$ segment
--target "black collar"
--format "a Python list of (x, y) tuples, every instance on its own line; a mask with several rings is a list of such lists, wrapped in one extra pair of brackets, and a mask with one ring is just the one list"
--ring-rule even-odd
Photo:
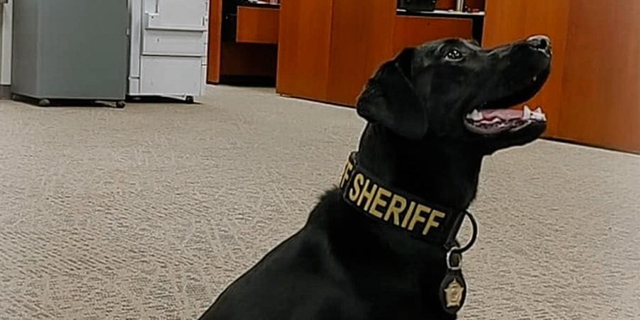
[[(447, 270), (439, 289), (440, 300), (444, 311), (451, 314), (456, 314), (463, 305), (466, 299), (466, 283), (461, 273), (462, 253), (471, 248), (477, 238), (477, 225), (472, 215), (467, 211), (455, 210), (424, 201), (419, 197), (412, 195), (386, 185), (360, 165), (357, 160), (357, 153), (353, 152), (350, 156), (341, 178), (340, 186), (344, 200), (366, 216), (396, 229), (403, 230), (412, 236), (437, 246), (442, 246), (446, 251), (445, 257)], [(473, 229), (472, 237), (469, 243), (462, 248), (457, 246), (456, 237), (466, 215), (470, 218)]]
[(465, 216), (465, 212), (444, 207), (425, 201), (421, 198), (386, 185), (357, 162), (357, 152), (352, 152), (341, 177), (340, 187), (344, 200), (366, 216), (395, 228), (406, 231), (415, 237), (427, 242), (448, 247), (452, 246)]

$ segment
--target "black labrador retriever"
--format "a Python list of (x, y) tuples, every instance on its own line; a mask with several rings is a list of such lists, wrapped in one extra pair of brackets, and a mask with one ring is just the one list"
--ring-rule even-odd
[(349, 157), (339, 187), (327, 192), (316, 206), (302, 230), (273, 250), (255, 266), (226, 289), (200, 319), (205, 320), (290, 320), (455, 319), (467, 292), (460, 268), (462, 250), (454, 239), (475, 195), (483, 157), (503, 148), (529, 143), (539, 137), (546, 128), (545, 116), (540, 109), (532, 111), (527, 105), (521, 110), (509, 109), (532, 98), (540, 89), (550, 74), (551, 42), (546, 36), (535, 36), (522, 41), (488, 50), (481, 49), (476, 42), (456, 39), (440, 40), (404, 50), (394, 60), (384, 63), (368, 82), (358, 101), (357, 113), (369, 122), (362, 135), (358, 152)]

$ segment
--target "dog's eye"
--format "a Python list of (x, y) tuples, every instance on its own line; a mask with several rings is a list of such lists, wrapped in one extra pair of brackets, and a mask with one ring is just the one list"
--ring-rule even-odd
[(449, 61), (460, 61), (464, 58), (463, 54), (459, 51), (455, 49), (451, 49), (445, 56), (445, 59)]

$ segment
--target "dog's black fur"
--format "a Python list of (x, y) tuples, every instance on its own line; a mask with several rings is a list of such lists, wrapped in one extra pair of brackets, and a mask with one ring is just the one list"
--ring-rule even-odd
[[(529, 99), (540, 89), (549, 74), (551, 56), (549, 39), (534, 38), (489, 50), (483, 50), (474, 42), (455, 39), (441, 40), (405, 50), (393, 60), (385, 63), (368, 83), (358, 102), (358, 113), (369, 122), (361, 138), (358, 162), (388, 185), (419, 196), (430, 202), (458, 210), (465, 210), (475, 198), (482, 158), (502, 148), (525, 144), (539, 137), (546, 128), (545, 122), (535, 122), (518, 130), (486, 135), (469, 132), (463, 124), (465, 116), (475, 108), (506, 108)], [(439, 300), (438, 289), (445, 272), (444, 249), (409, 236), (402, 230), (395, 229), (366, 217), (344, 201), (339, 190), (335, 189), (326, 193), (312, 212), (304, 228), (272, 251), (259, 263), (230, 286), (200, 319), (205, 320), (289, 320), (456, 319), (455, 315), (445, 314)]]

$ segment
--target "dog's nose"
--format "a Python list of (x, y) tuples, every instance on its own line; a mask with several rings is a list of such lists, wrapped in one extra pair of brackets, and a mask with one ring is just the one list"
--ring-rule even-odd
[(552, 54), (551, 53), (551, 41), (549, 37), (542, 35), (537, 35), (535, 36), (530, 37), (525, 41), (534, 49), (540, 51), (548, 55)]

